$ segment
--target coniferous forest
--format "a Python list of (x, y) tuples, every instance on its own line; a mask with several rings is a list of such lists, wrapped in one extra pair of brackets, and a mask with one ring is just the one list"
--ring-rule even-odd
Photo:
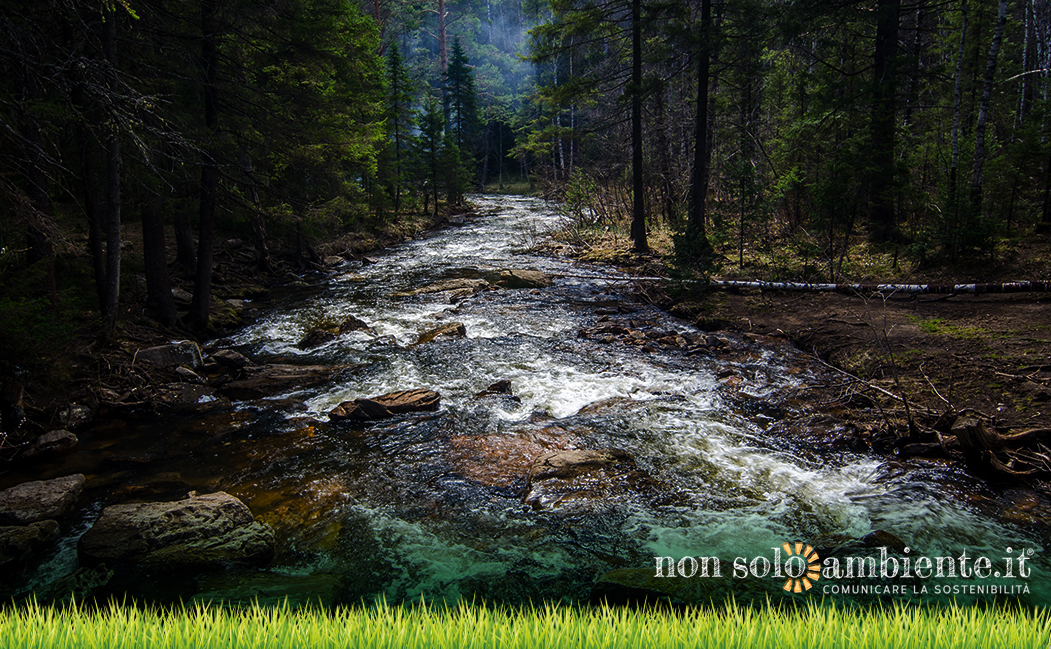
[(1013, 233), (1046, 234), (1051, 227), (1048, 124), (1051, 6), (1041, 0), (933, 2), (713, 2), (375, 1), (301, 0), (286, 2), (68, 2), (10, 3), (3, 11), (2, 95), (2, 270), (19, 289), (6, 299), (59, 302), (66, 263), (89, 266), (103, 334), (112, 335), (118, 318), (122, 280), (120, 224), (142, 223), (141, 262), (152, 314), (167, 325), (175, 322), (163, 253), (174, 238), (176, 266), (193, 276), (193, 300), (186, 326), (207, 328), (215, 232), (237, 231), (253, 244), (261, 269), (269, 269), (271, 243), (330, 237), (461, 202), (464, 192), (525, 180), (567, 201), (569, 211), (596, 225), (630, 218), (633, 247), (646, 250), (646, 224), (672, 230), (679, 260), (694, 265), (711, 256), (714, 241), (731, 254), (774, 237), (825, 263), (827, 276), (836, 278), (849, 239), (859, 233), (915, 259), (953, 262), (997, 254), (997, 243)]

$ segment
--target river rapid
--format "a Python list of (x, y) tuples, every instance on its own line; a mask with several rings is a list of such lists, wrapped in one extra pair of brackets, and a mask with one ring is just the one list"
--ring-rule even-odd
[[(950, 469), (900, 465), (871, 455), (813, 447), (808, 437), (788, 435), (778, 419), (801, 409), (806, 386), (827, 381), (823, 368), (790, 347), (719, 332), (723, 344), (737, 353), (696, 353), (657, 344), (646, 349), (577, 335), (606, 321), (647, 324), (645, 328), (691, 336), (704, 333), (632, 297), (630, 283), (609, 280), (620, 273), (535, 252), (561, 218), (552, 205), (529, 197), (474, 196), (478, 216), (376, 255), (374, 264), (346, 266), (286, 295), (254, 324), (213, 345), (233, 348), (260, 362), (348, 366), (326, 384), (200, 416), (132, 417), (103, 423), (82, 435), (79, 451), (47, 468), (49, 474), (87, 473), (89, 507), (35, 579), (37, 585), (76, 566), (75, 541), (108, 503), (224, 490), (240, 498), (278, 533), (278, 556), (267, 572), (324, 588), (334, 601), (461, 601), (587, 600), (601, 576), (620, 570), (620, 583), (653, 578), (655, 557), (721, 557), (724, 566), (715, 592), (742, 595), (758, 577), (733, 575), (734, 558), (774, 557), (774, 548), (797, 539), (825, 548), (885, 531), (908, 545), (912, 556), (987, 556), (1002, 569), (1005, 557), (1028, 556), (1029, 579), (913, 580), (898, 598), (913, 599), (913, 586), (948, 584), (1025, 586), (1029, 594), (1012, 591), (1006, 599), (1046, 604), (1051, 580), (1041, 540), (970, 503), (965, 488), (951, 489)], [(566, 449), (618, 449), (635, 463), (605, 484), (589, 482), (578, 497), (554, 496), (526, 505), (527, 473), (537, 456)], [(367, 424), (328, 423), (327, 413), (343, 401), (417, 387), (441, 393), (441, 409)], [(539, 269), (555, 280), (550, 288), (484, 290), (457, 302), (444, 293), (408, 294), (439, 279), (491, 277), (502, 269)], [(316, 325), (350, 317), (362, 319), (372, 330), (349, 333), (305, 352), (296, 345)], [(183, 583), (173, 579), (168, 592), (181, 598), (236, 589), (242, 574)], [(413, 345), (421, 332), (451, 322), (464, 323), (467, 336)], [(475, 396), (493, 383), (510, 380), (513, 395)], [(820, 597), (826, 579), (803, 597)], [(783, 581), (764, 576), (777, 594)]]

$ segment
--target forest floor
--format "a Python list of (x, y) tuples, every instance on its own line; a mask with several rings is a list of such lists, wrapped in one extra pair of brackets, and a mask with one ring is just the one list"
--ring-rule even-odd
[[(705, 330), (726, 330), (784, 339), (826, 366), (834, 380), (809, 392), (822, 410), (845, 422), (848, 437), (827, 441), (856, 450), (871, 450), (901, 457), (920, 455), (939, 461), (963, 461), (973, 474), (1017, 484), (1018, 480), (1051, 495), (1051, 382), (1051, 294), (1039, 293), (936, 296), (860, 295), (757, 290), (714, 291), (671, 281), (635, 283), (638, 296)], [(888, 259), (869, 260), (874, 266), (856, 274), (850, 282), (950, 283), (1037, 280), (1051, 278), (1051, 241), (1018, 242), (1007, 262), (963, 270), (943, 267), (919, 270), (902, 266), (892, 269)], [(563, 236), (560, 252), (585, 261), (612, 262), (623, 272), (639, 276), (672, 277), (670, 238), (658, 232), (651, 240), (652, 254), (641, 255), (625, 252), (629, 243), (625, 236)], [(977, 420), (996, 438), (1036, 429), (1041, 442), (995, 452), (1005, 471), (980, 453), (966, 453), (951, 437), (953, 423), (966, 417)], [(771, 266), (755, 262), (742, 268), (726, 257), (717, 278), (771, 280)]]
[[(11, 455), (22, 444), (63, 424), (61, 413), (72, 403), (86, 404), (94, 410), (106, 402), (126, 402), (145, 379), (132, 369), (136, 350), (176, 340), (206, 338), (249, 324), (281, 296), (284, 287), (300, 285), (314, 271), (330, 270), (348, 260), (350, 266), (377, 251), (443, 226), (452, 217), (470, 209), (443, 205), (438, 215), (407, 213), (325, 240), (295, 246), (295, 236), (287, 233), (270, 234), (271, 269), (260, 271), (252, 243), (240, 232), (220, 229), (216, 234), (215, 262), (212, 279), (211, 332), (194, 332), (184, 325), (194, 278), (192, 271), (172, 265), (171, 281), (181, 322), (169, 328), (152, 319), (145, 309), (146, 290), (143, 269), (141, 224), (135, 221), (122, 223), (121, 310), (115, 339), (106, 341), (99, 338), (100, 325), (86, 237), (78, 220), (60, 221), (62, 251), (55, 264), (58, 269), (58, 304), (52, 308), (39, 297), (23, 295), (22, 287), (40, 285), (40, 279), (29, 276), (30, 270), (9, 269), (0, 296), (0, 407), (19, 406), (27, 418), (23, 426), (0, 434), (0, 459)], [(170, 228), (166, 235), (169, 260), (175, 257), (175, 238)]]

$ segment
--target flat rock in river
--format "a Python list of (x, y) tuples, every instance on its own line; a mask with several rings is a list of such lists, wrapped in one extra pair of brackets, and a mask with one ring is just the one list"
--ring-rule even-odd
[(81, 474), (75, 474), (50, 480), (28, 482), (0, 491), (0, 525), (23, 525), (43, 520), (58, 518), (69, 512), (84, 488), (86, 478)]
[(101, 518), (80, 538), (79, 555), (82, 561), (93, 564), (103, 562), (110, 566), (133, 565), (148, 569), (168, 571), (209, 569), (231, 564), (259, 566), (267, 564), (274, 555), (274, 533), (270, 527), (255, 520), (250, 510), (237, 498), (223, 491), (201, 496), (193, 496), (179, 501), (112, 505), (104, 509)]
[(496, 285), (506, 288), (514, 289), (531, 288), (543, 288), (551, 286), (553, 282), (549, 276), (541, 271), (521, 269), (506, 269), (501, 271)]
[(440, 394), (434, 391), (422, 389), (414, 389), (394, 392), (370, 398), (362, 398), (344, 402), (328, 413), (331, 421), (365, 421), (390, 418), (398, 414), (423, 411), (433, 411), (438, 409), (440, 404)]

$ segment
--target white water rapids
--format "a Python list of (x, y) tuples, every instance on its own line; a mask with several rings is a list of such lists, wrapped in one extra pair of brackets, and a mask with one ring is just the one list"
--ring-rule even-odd
[[(550, 205), (535, 199), (479, 196), (472, 199), (484, 216), (379, 254), (375, 263), (334, 275), (300, 299), (284, 305), (231, 340), (249, 355), (318, 363), (364, 363), (368, 366), (349, 380), (295, 394), (319, 420), (339, 402), (408, 388), (426, 388), (441, 392), (445, 434), (485, 435), (525, 429), (540, 415), (581, 436), (586, 447), (626, 449), (644, 470), (677, 496), (657, 506), (628, 498), (590, 517), (576, 513), (568, 523), (555, 512), (533, 512), (522, 506), (513, 491), (483, 488), (435, 461), (444, 448), (441, 434), (393, 425), (362, 451), (360, 437), (333, 447), (358, 458), (342, 487), (348, 494), (340, 514), (353, 518), (355, 534), (367, 536), (376, 577), (388, 599), (518, 593), (580, 596), (586, 581), (614, 567), (652, 568), (653, 556), (766, 556), (782, 541), (836, 535), (857, 539), (875, 530), (886, 530), (926, 554), (967, 552), (999, 557), (1009, 545), (1039, 548), (1035, 542), (988, 519), (926, 481), (922, 471), (888, 471), (877, 458), (843, 452), (813, 452), (766, 433), (767, 417), (738, 412), (716, 374), (728, 367), (748, 380), (739, 392), (761, 403), (817, 377), (786, 350), (764, 350), (745, 363), (580, 341), (576, 331), (595, 324), (598, 316), (590, 303), (631, 303), (624, 284), (561, 276), (581, 272), (580, 264), (529, 252), (560, 220)], [(556, 284), (548, 289), (484, 291), (456, 305), (439, 294), (396, 296), (442, 278), (476, 276), (502, 268), (537, 269), (554, 275)], [(367, 322), (375, 333), (356, 332), (307, 352), (295, 345), (319, 320), (339, 321), (350, 314)], [(421, 332), (447, 322), (464, 322), (468, 338), (409, 347)], [(520, 402), (480, 406), (473, 394), (500, 380), (509, 379)], [(340, 539), (335, 550), (312, 555), (311, 570), (347, 571), (353, 565), (339, 550), (356, 541)], [(625, 317), (657, 322), (663, 330), (691, 331), (689, 326), (645, 305), (631, 304), (639, 310)], [(493, 586), (503, 580), (523, 579), (552, 586), (532, 590)], [(581, 408), (598, 402), (607, 404), (577, 415)], [(310, 461), (300, 460), (297, 470), (310, 471)], [(398, 479), (415, 486), (390, 487)], [(371, 462), (387, 467), (377, 474)]]

